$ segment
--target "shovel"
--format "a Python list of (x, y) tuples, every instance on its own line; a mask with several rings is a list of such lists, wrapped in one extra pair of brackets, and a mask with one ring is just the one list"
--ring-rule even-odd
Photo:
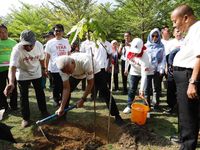
[[(52, 120), (54, 120), (58, 118), (58, 115), (56, 114), (52, 114), (54, 115), (51, 115), (41, 120), (39, 120), (36, 122), (36, 126), (37, 124), (40, 130), (43, 135), (47, 140), (48, 141), (50, 142), (42, 129), (41, 126), (42, 125)], [(65, 113), (69, 111), (70, 110), (75, 109), (73, 108), (77, 108), (77, 105), (73, 105), (69, 107), (64, 110)]]
[[(50, 120), (54, 120), (58, 118), (58, 115), (56, 114), (52, 114), (54, 115), (51, 115), (41, 120), (39, 120), (35, 123), (39, 126), (46, 123), (47, 122), (52, 121)], [(68, 111), (73, 109), (77, 107), (76, 105), (73, 105), (69, 107), (64, 110), (65, 113), (68, 112)]]

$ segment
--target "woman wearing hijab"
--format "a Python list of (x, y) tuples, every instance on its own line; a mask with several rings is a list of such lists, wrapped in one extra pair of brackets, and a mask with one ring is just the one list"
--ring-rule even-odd
[(147, 49), (147, 53), (149, 57), (149, 60), (152, 66), (154, 73), (153, 75), (148, 75), (147, 78), (147, 85), (145, 91), (145, 97), (146, 97), (149, 104), (150, 106), (151, 102), (150, 104), (151, 89), (153, 90), (153, 94), (152, 103), (154, 109), (158, 109), (160, 98), (161, 89), (161, 85), (162, 77), (164, 73), (166, 60), (165, 59), (165, 53), (164, 46), (161, 41), (161, 39), (160, 32), (158, 28), (154, 28), (150, 33), (148, 36), (147, 42), (145, 45)]

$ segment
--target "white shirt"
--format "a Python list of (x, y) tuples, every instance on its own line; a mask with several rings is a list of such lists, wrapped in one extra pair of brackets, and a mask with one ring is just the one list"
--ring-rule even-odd
[(177, 48), (180, 48), (183, 43), (184, 38), (183, 40), (183, 38), (179, 40), (178, 40), (175, 38), (170, 41), (169, 53), (172, 53), (170, 52)]
[(163, 43), (165, 51), (165, 55), (168, 55), (170, 52), (171, 43), (171, 39), (167, 40), (161, 39), (162, 44)]
[(188, 68), (193, 68), (196, 60), (195, 58), (200, 55), (200, 45), (199, 47), (200, 41), (200, 21), (198, 21), (190, 27), (188, 32), (184, 39), (183, 44), (180, 48), (180, 49), (179, 53), (178, 51), (174, 59), (173, 66), (183, 67)]
[(153, 73), (153, 68), (151, 67), (151, 63), (149, 62), (149, 58), (146, 52), (144, 52), (142, 56), (143, 57), (135, 57), (130, 60), (128, 60), (128, 62), (131, 66), (129, 74), (131, 75), (135, 75), (139, 76), (144, 75), (152, 75)]
[(42, 75), (41, 71), (41, 67), (40, 60), (44, 60), (44, 56), (43, 45), (38, 41), (36, 41), (34, 48), (29, 52), (23, 49), (23, 44), (22, 46), (19, 42), (15, 47), (14, 46), (11, 55), (10, 62), (10, 66), (18, 67), (17, 68), (16, 75), (16, 79), (19, 80), (30, 80), (40, 78)]
[(58, 73), (59, 71), (59, 70), (56, 65), (56, 60), (58, 56), (67, 55), (68, 55), (71, 50), (71, 47), (69, 43), (68, 39), (61, 38), (63, 39), (58, 40), (55, 38), (54, 38), (50, 40), (46, 43), (45, 52), (49, 54), (50, 56), (48, 68), (49, 71), (53, 73)]
[(91, 55), (91, 49), (92, 51), (93, 55), (96, 48), (95, 42), (94, 41), (86, 40), (85, 41), (81, 43), (80, 50), (79, 51), (83, 53), (88, 53), (86, 54)]
[[(127, 57), (127, 61), (128, 59), (127, 63), (131, 65), (131, 67), (129, 73), (131, 75), (137, 76), (141, 76), (141, 78), (140, 91), (144, 91), (146, 78), (147, 78), (147, 75), (153, 75), (154, 73), (153, 69), (150, 62), (149, 63), (149, 58), (146, 52), (144, 51), (143, 55), (141, 56), (143, 57), (133, 57), (133, 58), (129, 60)], [(127, 67), (126, 70), (128, 69)]]
[(94, 59), (98, 62), (101, 69), (104, 68), (106, 69), (108, 67), (108, 63), (107, 54), (112, 54), (112, 47), (110, 42), (106, 41), (104, 42), (97, 42), (98, 46), (98, 50), (97, 48), (94, 54)]
[[(127, 52), (130, 51), (130, 47), (132, 46), (126, 46), (122, 48), (121, 60), (127, 61), (126, 60)], [(129, 42), (129, 44), (130, 44), (130, 43)]]
[(94, 77), (93, 72), (93, 65), (92, 65), (94, 62), (94, 74), (98, 73), (100, 70), (100, 68), (98, 64), (94, 59), (92, 63), (91, 55), (90, 57), (88, 54), (84, 53), (74, 53), (69, 56), (75, 60), (75, 69), (73, 73), (72, 74), (68, 74), (64, 73), (61, 71), (60, 72), (61, 77), (63, 81), (64, 81), (68, 80), (70, 76), (71, 76), (77, 79), (84, 79), (86, 77), (87, 80), (89, 80), (93, 78)]

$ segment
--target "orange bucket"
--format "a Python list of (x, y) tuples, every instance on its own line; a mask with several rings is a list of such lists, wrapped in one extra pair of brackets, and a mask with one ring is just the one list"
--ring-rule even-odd
[(148, 103), (145, 101), (147, 100), (143, 100), (147, 103), (147, 105), (141, 103), (137, 103), (137, 102), (132, 104), (131, 107), (131, 121), (139, 125), (144, 125), (146, 122), (147, 117), (147, 113), (149, 110), (149, 108)]

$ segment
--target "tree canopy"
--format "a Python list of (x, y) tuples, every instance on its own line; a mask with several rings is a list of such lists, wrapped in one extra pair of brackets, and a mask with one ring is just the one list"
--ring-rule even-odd
[(0, 19), (0, 23), (5, 23), (8, 27), (10, 36), (18, 39), (20, 34), (24, 29), (28, 29), (33, 30), (36, 34), (38, 39), (42, 41), (42, 34), (51, 30), (54, 25), (60, 23), (64, 25), (66, 33), (70, 31), (73, 26), (74, 26), (84, 18), (92, 18), (97, 22), (99, 26), (107, 36), (107, 40), (111, 40), (115, 39), (120, 40), (123, 38), (123, 33), (127, 31), (132, 31), (133, 36), (137, 36), (146, 39), (147, 36), (150, 30), (156, 27), (160, 27), (164, 24), (171, 26), (170, 15), (171, 11), (178, 5), (185, 3), (189, 5), (194, 9), (195, 13), (198, 18), (200, 17), (200, 7), (199, 0), (144, 0), (115, 0), (114, 5), (109, 2), (104, 4), (100, 4), (92, 0), (54, 0), (40, 6), (35, 6), (21, 2), (22, 6), (20, 9), (13, 8), (11, 13), (5, 17)]

